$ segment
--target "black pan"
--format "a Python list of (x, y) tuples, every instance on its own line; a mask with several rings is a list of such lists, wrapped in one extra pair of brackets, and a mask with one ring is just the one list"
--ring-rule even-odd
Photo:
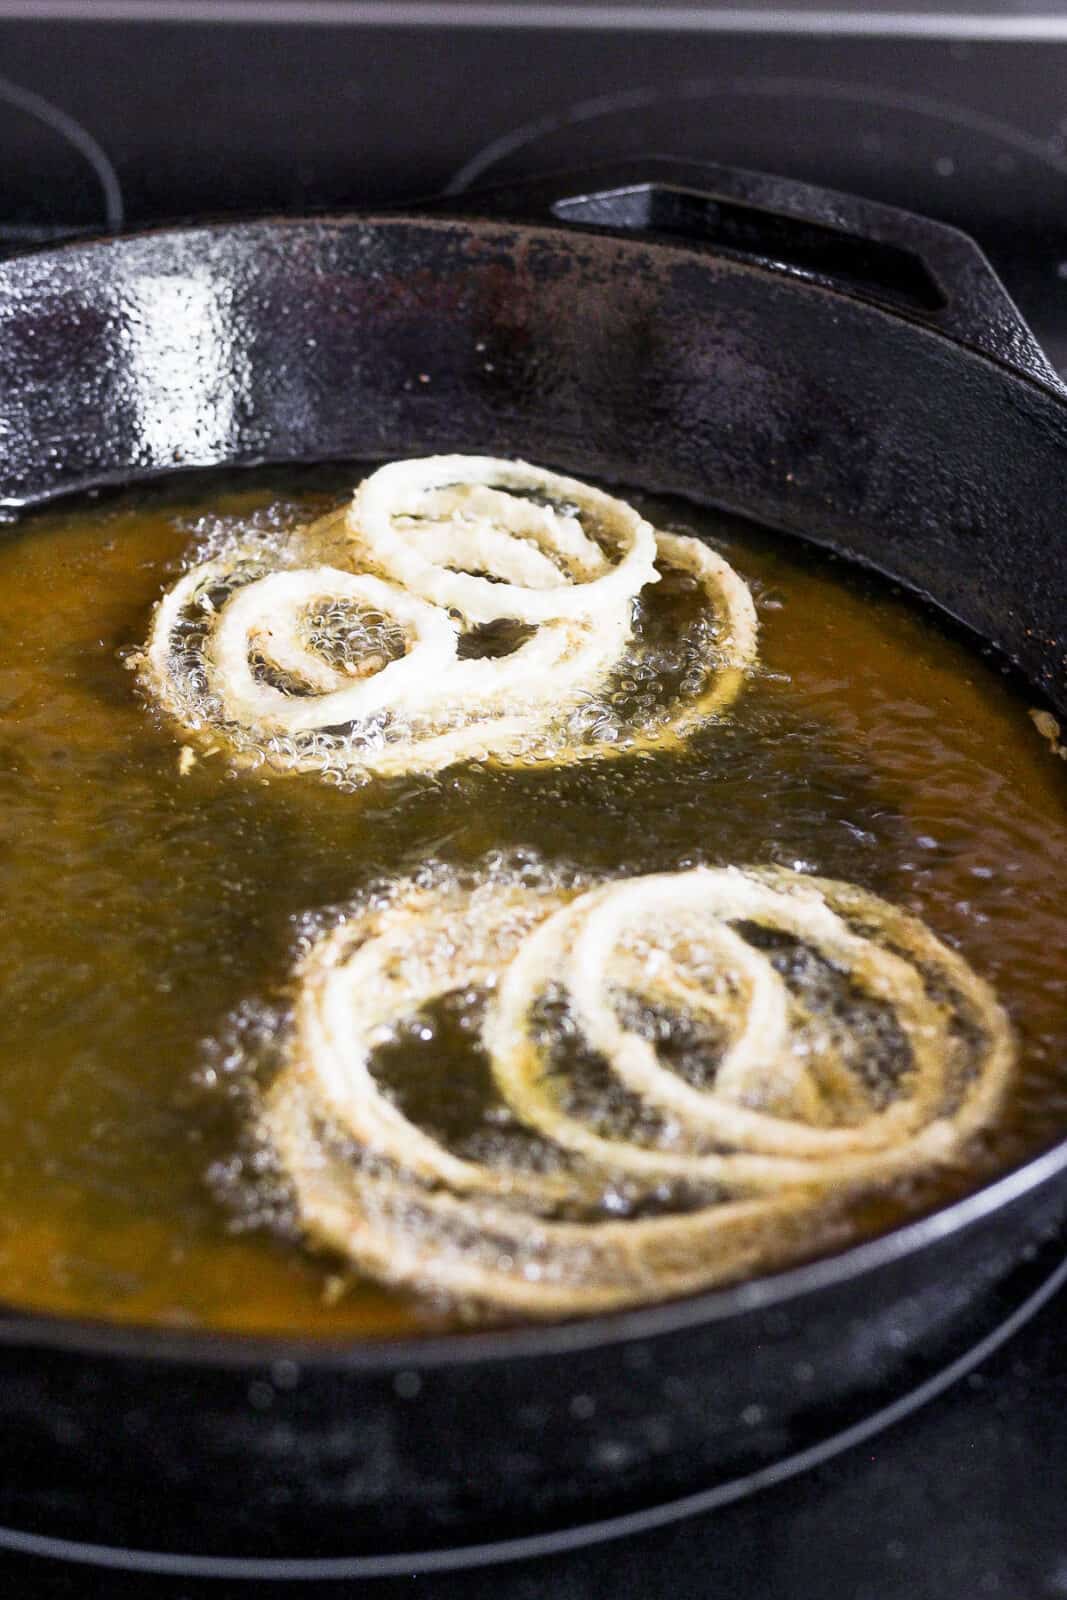
[[(935, 603), (1012, 661), (1047, 704), (1065, 709), (1067, 395), (978, 249), (954, 231), (870, 204), (748, 174), (660, 165), (492, 195), (449, 211), (198, 226), (41, 252), (0, 265), (0, 502), (14, 514), (62, 493), (191, 466), (483, 449), (723, 506), (877, 568)], [(739, 1492), (814, 1457), (828, 1435), (851, 1440), (956, 1374), (991, 1302), (1044, 1294), (1067, 1201), (1067, 1142), (960, 1203), (829, 1260), (675, 1304), (553, 1328), (346, 1347), (115, 1328), (13, 1313), (0, 1320), (0, 1540), (45, 1549), (192, 1571), (399, 1571), (544, 1547), (625, 1528)]]

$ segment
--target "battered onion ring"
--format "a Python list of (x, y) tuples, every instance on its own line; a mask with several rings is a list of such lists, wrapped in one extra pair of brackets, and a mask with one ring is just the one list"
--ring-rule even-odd
[[(141, 664), (141, 680), (162, 706), (192, 734), (206, 733), (211, 742), (230, 739), (238, 756), (249, 749), (389, 713), (398, 723), (390, 738), (375, 737), (352, 752), (352, 764), (365, 772), (385, 775), (436, 770), (466, 758), (505, 760), (565, 713), (571, 696), (588, 693), (608, 676), (624, 650), (631, 626), (626, 614), (606, 618), (597, 629), (575, 622), (546, 623), (509, 655), (498, 659), (461, 659), (457, 653), (459, 629), (446, 612), (377, 577), (321, 567), (275, 572), (242, 582), (244, 561), (214, 560), (188, 572), (161, 601)], [(339, 600), (361, 602), (396, 623), (413, 649), (357, 682), (315, 655), (300, 635), (299, 622), (315, 602), (326, 604)], [(177, 671), (175, 633), (184, 614), (213, 589), (236, 582), (240, 585), (208, 619), (214, 623), (203, 656), (206, 691), (200, 691)], [(320, 771), (324, 765), (322, 750), (291, 747), (276, 755), (287, 770)], [(288, 693), (256, 676), (254, 658), (306, 686), (305, 694)]]
[[(987, 986), (922, 924), (857, 887), (771, 869), (701, 869), (565, 890), (491, 881), (477, 887), (400, 885), (383, 905), (366, 907), (315, 944), (299, 968), (295, 1019), (283, 1070), (266, 1097), (261, 1128), (291, 1183), (305, 1232), (385, 1280), (530, 1315), (559, 1316), (680, 1294), (796, 1257), (849, 1196), (878, 1182), (949, 1160), (995, 1112), (1015, 1057), (1009, 1025)], [(411, 1121), (377, 1084), (370, 1064), (376, 1041), (445, 993), (474, 988), (491, 993), (480, 1031), (498, 1089), (516, 1117), (545, 1140), (557, 1158), (533, 1169), (460, 1157)], [(550, 1059), (551, 1040), (592, 1053), (638, 1104), (672, 1121), (673, 1138), (661, 1144), (606, 1134), (561, 1104), (570, 1069)], [(723, 1034), (709, 1088), (698, 1088), (671, 1070), (647, 1036), (623, 1025), (617, 1007), (628, 995), (688, 1018), (712, 1018)], [(752, 936), (755, 928), (793, 940), (852, 986), (849, 1012), (819, 1031), (801, 978), (780, 973)], [(885, 1038), (835, 1036), (857, 1027), (854, 990), (891, 1014), (908, 1059), (891, 1072), (877, 1057)], [(611, 1215), (612, 1197), (624, 1192), (633, 1217)], [(753, 1105), (770, 1094), (792, 1107), (792, 1114)], [(545, 999), (553, 1003), (535, 1028), (532, 1015)]]
[[(141, 683), (188, 735), (210, 748), (228, 747), (239, 762), (354, 777), (435, 771), (461, 760), (480, 759), (507, 765), (560, 765), (671, 745), (728, 708), (755, 662), (757, 618), (746, 586), (725, 561), (695, 540), (658, 532), (618, 498), (525, 464), (478, 457), (446, 457), (392, 464), (367, 478), (347, 511), (334, 512), (296, 534), (279, 570), (265, 570), (264, 552), (241, 547), (190, 570), (160, 601), (140, 664)], [(634, 607), (640, 589), (658, 581), (655, 559), (696, 579), (715, 624), (700, 687), (643, 724), (587, 735), (568, 720), (593, 703), (593, 723), (609, 706), (596, 698), (632, 661)], [(406, 650), (401, 658), (335, 665), (305, 626), (313, 607), (338, 602), (370, 610), (393, 625)], [(503, 621), (517, 622), (533, 631), (506, 656), (463, 657), (460, 631)], [(587, 517), (597, 539), (569, 509)], [(510, 490), (540, 495), (538, 503)]]
[[(226, 720), (267, 730), (292, 734), (373, 717), (385, 710), (402, 711), (426, 699), (425, 682), (435, 683), (456, 661), (457, 629), (444, 612), (373, 576), (348, 574), (328, 567), (273, 573), (238, 591), (225, 605), (207, 648), (208, 682)], [(299, 640), (298, 623), (311, 604), (325, 600), (355, 602), (386, 616), (401, 628), (410, 649), (369, 677), (355, 681), (324, 662)], [(255, 678), (250, 658), (254, 649), (277, 670), (301, 679), (317, 692), (311, 699), (295, 696)]]
[(657, 548), (660, 560), (690, 573), (701, 586), (718, 619), (719, 630), (714, 661), (709, 663), (705, 686), (694, 698), (680, 702), (653, 741), (647, 734), (638, 741), (645, 749), (653, 743), (659, 749), (681, 744), (693, 730), (725, 712), (740, 693), (747, 675), (754, 669), (757, 655), (758, 623), (755, 606), (747, 585), (725, 559), (695, 538), (656, 531)]
[[(646, 584), (657, 582), (655, 534), (651, 526), (623, 501), (578, 481), (517, 461), (457, 455), (398, 461), (380, 469), (360, 484), (349, 512), (349, 530), (376, 567), (410, 591), (460, 614), (474, 624), (506, 617), (532, 624), (566, 618), (594, 620), (624, 608)], [(562, 504), (572, 503), (592, 518), (619, 547), (619, 558), (610, 566), (574, 517), (558, 517), (550, 509), (502, 491), (534, 492)], [(460, 560), (475, 562), (489, 577), (449, 569), (446, 561), (455, 560), (451, 539), (443, 535), (451, 523), (461, 536)], [(413, 538), (398, 528), (398, 522), (422, 517), (435, 526), (433, 543)], [(543, 551), (547, 548), (564, 566), (552, 583)], [(481, 537), (490, 518), (494, 536), (500, 528), (519, 537), (505, 541)], [(529, 567), (516, 557), (537, 558), (535, 583), (529, 582)], [(434, 560), (438, 548), (445, 560)]]
[[(605, 886), (558, 912), (524, 943), (504, 975), (485, 1031), (498, 1088), (517, 1114), (547, 1137), (591, 1161), (653, 1181), (669, 1176), (771, 1189), (784, 1183), (834, 1183), (891, 1176), (941, 1158), (987, 1120), (1015, 1056), (1009, 1027), (989, 988), (923, 925), (858, 888), (774, 868), (751, 872), (730, 868), (653, 876)], [(890, 1008), (911, 1052), (905, 1091), (894, 1095), (887, 1107), (843, 1126), (817, 1126), (753, 1107), (776, 1082), (792, 1088), (799, 1074), (817, 1091), (818, 1039), (796, 1038), (787, 1017), (805, 1022), (803, 1000), (789, 999), (768, 957), (762, 956), (763, 980), (753, 982), (753, 950), (733, 970), (748, 980), (723, 1060), (710, 1090), (695, 1087), (664, 1065), (650, 1041), (623, 1027), (612, 1008), (608, 979), (610, 959), (627, 923), (653, 917), (661, 938), (680, 910), (711, 924), (716, 945), (739, 922), (786, 933), (848, 977), (855, 988)], [(531, 1025), (535, 1002), (554, 986), (563, 998), (583, 1039), (631, 1093), (671, 1119), (674, 1138), (662, 1147), (606, 1137), (564, 1108), (560, 1074), (549, 1074)], [(960, 1044), (952, 1030), (962, 1019), (981, 1029), (981, 1058), (968, 1082), (957, 1082)], [(654, 996), (657, 982), (648, 974), (643, 993)], [(832, 1045), (831, 1078), (842, 1066)], [(856, 933), (839, 908), (865, 929)]]
[[(344, 1256), (382, 1282), (531, 1318), (555, 1318), (587, 1314), (678, 1296), (746, 1277), (773, 1257), (779, 1262), (805, 1252), (816, 1201), (795, 1190), (776, 1198), (728, 1200), (687, 1213), (618, 1220), (604, 1215), (580, 1222), (562, 1221), (504, 1203), (431, 1188), (377, 1163), (362, 1164), (334, 1145), (318, 1117), (313, 1095), (300, 1077), (288, 1072), (276, 1082), (268, 1096), (260, 1127), (295, 1190), (301, 1223), (309, 1239)], [(823, 1203), (819, 1212), (824, 1225), (830, 1208)]]
[(496, 1169), (459, 1158), (411, 1122), (378, 1085), (369, 1065), (382, 1031), (460, 985), (467, 989), (490, 985), (533, 927), (569, 897), (562, 892), (535, 895), (515, 884), (503, 884), (484, 894), (452, 894), (405, 885), (386, 903), (349, 920), (319, 941), (299, 971), (290, 1058), (313, 1087), (317, 1106), (337, 1130), (424, 1180), (447, 1183), (454, 1189), (550, 1198), (581, 1192), (574, 1182), (559, 1175)]

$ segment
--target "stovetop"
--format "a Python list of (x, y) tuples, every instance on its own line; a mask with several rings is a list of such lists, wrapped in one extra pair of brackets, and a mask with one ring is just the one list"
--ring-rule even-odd
[(943, 1396), (822, 1465), (737, 1502), (638, 1536), (547, 1558), (465, 1572), (405, 1574), (386, 1579), (266, 1585), (105, 1571), (10, 1554), (0, 1556), (0, 1586), (12, 1600), (245, 1600), (254, 1591), (288, 1600), (298, 1595), (324, 1600), (507, 1600), (793, 1600), (1060, 1600), (1067, 1595), (1067, 1528), (1064, 1517), (1064, 1470), (1067, 1465), (1067, 1304), (1062, 1293)]
[[(920, 210), (968, 229), (985, 247), (1056, 365), (1067, 373), (1067, 16), (972, 0), (965, 15), (942, 17), (920, 3), (870, 12), (790, 1), (725, 11), (712, 5), (514, 4), (362, 4), (326, 0), (0, 0), (0, 252), (62, 236), (197, 215), (337, 208), (398, 201), (600, 161), (663, 155), (769, 169)], [(521, 1600), (645, 1600), (759, 1596), (761, 1600), (972, 1600), (1056, 1600), (1067, 1595), (1067, 1296), (1061, 1293), (941, 1397), (811, 1470), (710, 1513), (597, 1548), (490, 1570), (315, 1585), (316, 1595)], [(250, 1586), (93, 1570), (0, 1552), (0, 1593), (31, 1600), (233, 1600)]]

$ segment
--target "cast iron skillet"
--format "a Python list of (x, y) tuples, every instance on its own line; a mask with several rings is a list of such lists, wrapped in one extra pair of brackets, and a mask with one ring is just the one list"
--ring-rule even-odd
[[(1054, 707), (1065, 705), (1067, 396), (977, 248), (956, 232), (885, 208), (754, 175), (656, 164), (645, 171), (550, 183), (420, 212), (185, 228), (46, 251), (0, 265), (0, 502), (14, 513), (69, 491), (195, 465), (480, 449), (721, 505), (890, 573), (1000, 649)], [(673, 1304), (549, 1329), (341, 1347), (91, 1325), (12, 1313), (0, 1321), (0, 1540), (186, 1571), (375, 1573), (525, 1551), (615, 1531), (729, 1496), (812, 1458), (827, 1435), (855, 1438), (908, 1402), (886, 1400), (918, 1384), (919, 1398), (959, 1371), (988, 1304), (1029, 1294), (1067, 1207), (1067, 1142), (963, 1202), (827, 1261)]]

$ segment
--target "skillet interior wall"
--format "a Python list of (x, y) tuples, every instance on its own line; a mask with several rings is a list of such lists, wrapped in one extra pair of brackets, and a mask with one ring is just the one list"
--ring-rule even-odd
[(700, 252), (572, 230), (397, 219), (250, 224), (99, 243), (12, 261), (0, 268), (0, 428), (5, 440), (0, 502), (16, 508), (74, 488), (222, 461), (378, 456), (476, 446), (722, 505), (870, 564), (926, 595), (1001, 648), (1062, 707), (1067, 576), (1057, 551), (1067, 479), (1067, 411), (1056, 395), (939, 335), (828, 290)]

